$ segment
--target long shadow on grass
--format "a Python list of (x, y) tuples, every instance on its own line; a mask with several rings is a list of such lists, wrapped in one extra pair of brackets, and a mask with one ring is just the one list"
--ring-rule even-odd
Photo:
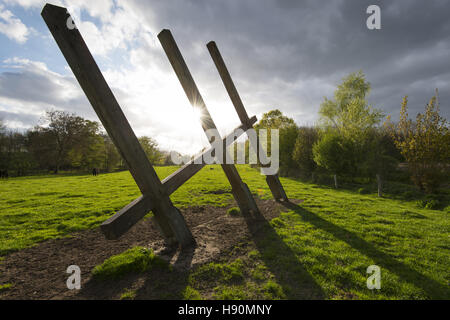
[(190, 247), (180, 251), (172, 269), (165, 268), (167, 269), (152, 270), (147, 276), (143, 285), (137, 290), (135, 299), (175, 300), (183, 299), (182, 292), (188, 285), (188, 281), (189, 273), (188, 269), (191, 264), (195, 249), (195, 247)]
[[(187, 273), (183, 271), (179, 272), (180, 267), (172, 270), (164, 266), (156, 266), (145, 272), (141, 273), (132, 273), (126, 274), (116, 279), (103, 279), (103, 280), (91, 278), (88, 282), (83, 285), (81, 291), (76, 295), (75, 299), (116, 299), (129, 290), (133, 290), (134, 284), (144, 281), (144, 283), (140, 288), (135, 291), (135, 299), (179, 299), (179, 292), (186, 286), (187, 280)], [(177, 262), (181, 260), (189, 264), (192, 257), (193, 249), (187, 249), (178, 256)], [(176, 252), (169, 252), (160, 257), (165, 260), (170, 261)], [(175, 267), (178, 265), (175, 262)]]
[(301, 216), (303, 220), (331, 234), (338, 239), (347, 243), (354, 248), (374, 260), (376, 265), (383, 269), (387, 269), (398, 276), (402, 280), (411, 283), (420, 288), (432, 299), (450, 299), (450, 289), (438, 282), (427, 277), (395, 259), (391, 256), (379, 250), (372, 244), (364, 240), (355, 234), (324, 219), (298, 205), (291, 203), (283, 203), (284, 206), (292, 210)]
[(274, 229), (261, 213), (254, 213), (250, 214), (245, 214), (244, 217), (253, 240), (266, 266), (274, 275), (278, 284), (282, 286), (287, 298), (290, 299), (324, 299), (325, 295), (322, 289), (311, 275), (301, 264), (298, 258), (294, 253), (279, 236)]

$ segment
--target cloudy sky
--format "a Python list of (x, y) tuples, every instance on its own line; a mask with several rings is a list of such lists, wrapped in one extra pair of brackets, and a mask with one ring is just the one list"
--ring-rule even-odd
[[(397, 119), (402, 96), (409, 95), (411, 115), (421, 111), (434, 92), (439, 87), (442, 115), (450, 117), (450, 0), (375, 1), (353, 0), (318, 1), (256, 0), (156, 0), (150, 1), (126, 0), (47, 0), (53, 4), (68, 7), (75, 15), (77, 25), (137, 135), (153, 136), (162, 147), (188, 153), (197, 151), (208, 144), (200, 126), (156, 36), (164, 27), (171, 30), (212, 115), (220, 131), (225, 134), (238, 125), (239, 121), (206, 48), (206, 43), (215, 39), (249, 114), (259, 116), (277, 107), (300, 124), (313, 124), (318, 118), (317, 113), (324, 96), (331, 97), (337, 84), (348, 73), (362, 69), (372, 86), (369, 102)], [(37, 124), (47, 109), (60, 109), (76, 113), (89, 119), (98, 120), (42, 19), (40, 13), (46, 1), (34, 0), (0, 0), (0, 118), (11, 128), (24, 130)], [(371, 3), (381, 7), (381, 30), (368, 30), (366, 9)]]

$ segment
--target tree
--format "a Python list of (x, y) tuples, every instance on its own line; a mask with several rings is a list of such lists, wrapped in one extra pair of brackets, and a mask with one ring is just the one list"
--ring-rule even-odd
[(335, 175), (344, 175), (349, 174), (354, 166), (351, 155), (353, 152), (351, 142), (335, 132), (336, 131), (327, 131), (313, 146), (313, 154), (315, 163), (319, 166), (327, 170)]
[(268, 140), (266, 153), (271, 154), (271, 130), (275, 129), (279, 129), (279, 149), (280, 169), (288, 174), (290, 168), (296, 168), (297, 164), (292, 158), (293, 153), (298, 132), (298, 128), (293, 119), (285, 116), (283, 114), (280, 110), (276, 109), (264, 114), (259, 122), (255, 126), (256, 131), (263, 129), (267, 129), (267, 138)]
[(55, 110), (46, 112), (46, 120), (49, 122), (48, 127), (37, 127), (37, 130), (46, 133), (51, 142), (55, 146), (54, 159), (54, 172), (58, 173), (62, 164), (69, 164), (68, 154), (75, 144), (80, 141), (79, 136), (83, 129), (85, 122), (84, 118), (62, 111)]
[(319, 132), (317, 128), (313, 127), (299, 127), (297, 138), (295, 143), (293, 155), (293, 159), (297, 164), (302, 174), (306, 176), (309, 173), (313, 173), (317, 166), (316, 162), (314, 160), (313, 150), (313, 146), (319, 138)]
[(104, 161), (104, 154), (103, 141), (100, 135), (99, 129), (100, 125), (96, 122), (84, 119), (74, 114), (70, 114), (63, 111), (47, 111), (45, 118), (48, 126), (36, 126), (33, 130), (28, 133), (29, 149), (39, 163), (41, 168), (51, 169), (57, 174), (62, 167), (71, 168), (84, 169), (94, 167), (99, 167)]
[[(333, 132), (332, 135), (340, 135), (339, 144), (345, 146), (346, 158), (336, 155), (340, 160), (346, 162), (339, 166), (341, 174), (353, 176), (373, 176), (380, 174), (378, 167), (372, 165), (377, 163), (367, 156), (377, 142), (373, 140), (378, 135), (373, 135), (374, 130), (381, 121), (384, 115), (380, 110), (376, 109), (369, 105), (366, 99), (370, 91), (370, 83), (367, 82), (363, 73), (361, 71), (352, 73), (343, 79), (342, 83), (340, 83), (334, 93), (334, 99), (325, 99), (321, 105), (319, 113), (321, 117), (321, 122), (326, 132)], [(327, 133), (328, 140), (322, 146), (329, 146), (339, 141), (329, 138), (331, 133)], [(327, 156), (321, 157), (316, 153), (322, 150), (332, 151), (325, 148), (316, 148), (315, 159), (327, 158)], [(346, 168), (343, 172), (342, 168)]]
[(53, 136), (50, 132), (46, 130), (41, 130), (38, 126), (33, 129), (27, 132), (27, 148), (33, 157), (35, 162), (38, 164), (38, 169), (51, 170), (55, 170), (56, 146), (55, 140)]
[(325, 126), (334, 128), (344, 135), (350, 136), (357, 131), (362, 131), (369, 130), (380, 122), (383, 117), (383, 113), (369, 105), (366, 99), (370, 91), (370, 83), (367, 82), (363, 73), (359, 71), (350, 74), (346, 77), (342, 79), (342, 83), (340, 83), (334, 93), (334, 101), (326, 98), (320, 107), (319, 113), (322, 121)]
[(147, 136), (143, 136), (138, 139), (143, 149), (149, 160), (153, 165), (160, 164), (161, 164), (162, 159), (162, 155), (159, 149), (158, 150), (158, 145), (156, 141), (153, 139)]
[(408, 101), (407, 96), (404, 97), (401, 108), (400, 117), (400, 121), (396, 124), (391, 123), (389, 116), (385, 124), (389, 130), (396, 145), (408, 163), (408, 167), (413, 181), (420, 189), (430, 193), (434, 192), (438, 188), (446, 174), (447, 167), (450, 162), (450, 135), (448, 123), (446, 119), (440, 116), (439, 111), (440, 107), (437, 98), (437, 93), (427, 105), (424, 114), (419, 113), (416, 117), (415, 123), (409, 118), (407, 105)]
[(256, 129), (266, 128), (267, 129), (271, 128), (280, 129), (290, 127), (294, 125), (295, 125), (295, 121), (291, 118), (284, 116), (282, 112), (278, 109), (274, 109), (266, 113), (264, 113), (260, 121), (255, 126)]
[(0, 119), (0, 170), (5, 170), (4, 168), (6, 165), (5, 156), (4, 152), (5, 154), (5, 127), (3, 123), (2, 119)]
[(25, 175), (27, 171), (33, 168), (35, 164), (26, 147), (27, 141), (26, 136), (21, 132), (4, 128), (0, 133), (0, 170), (7, 170), (9, 175), (16, 174), (14, 175), (20, 176)]
[(110, 137), (106, 134), (102, 135), (103, 140), (104, 152), (104, 163), (103, 168), (104, 166), (105, 171), (110, 172), (114, 170), (120, 163), (122, 159), (117, 149), (113, 143)]
[(88, 169), (101, 167), (104, 163), (104, 159), (105, 155), (104, 150), (104, 141), (99, 131), (100, 126), (98, 122), (88, 120), (84, 120), (82, 125), (76, 136), (73, 140), (74, 142), (68, 154), (68, 159), (72, 167)]

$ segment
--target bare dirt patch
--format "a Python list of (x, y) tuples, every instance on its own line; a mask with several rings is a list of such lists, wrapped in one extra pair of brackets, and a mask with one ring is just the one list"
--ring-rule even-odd
[[(271, 200), (257, 200), (260, 214), (253, 216), (231, 216), (226, 213), (229, 208), (221, 208), (201, 206), (181, 210), (197, 242), (197, 246), (193, 249), (169, 253), (162, 251), (164, 244), (163, 240), (156, 228), (152, 218), (142, 220), (119, 240), (106, 240), (98, 228), (75, 233), (69, 238), (50, 240), (29, 248), (7, 255), (0, 263), (0, 284), (11, 283), (13, 287), (0, 293), (0, 299), (118, 299), (125, 289), (137, 290), (137, 298), (177, 298), (170, 293), (177, 293), (185, 285), (188, 270), (205, 263), (216, 260), (223, 254), (245, 239), (253, 238), (258, 232), (258, 228), (279, 215), (282, 206)], [(94, 267), (113, 255), (118, 254), (134, 246), (143, 246), (152, 248), (163, 258), (170, 261), (176, 272), (169, 273), (161, 270), (155, 270), (143, 275), (131, 275), (122, 280), (116, 281), (98, 282), (91, 279), (91, 272)], [(66, 270), (69, 265), (77, 265), (81, 268), (82, 290), (67, 290), (66, 283), (68, 276)], [(152, 282), (151, 290), (145, 285)]]

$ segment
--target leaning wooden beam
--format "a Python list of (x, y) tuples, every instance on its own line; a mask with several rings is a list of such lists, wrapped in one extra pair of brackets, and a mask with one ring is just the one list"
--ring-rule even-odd
[[(146, 215), (146, 214), (154, 209), (154, 204), (149, 197), (142, 196), (129, 204), (104, 222), (101, 224), (101, 229), (107, 239), (116, 239), (125, 233), (136, 223)], [(210, 148), (206, 151), (205, 151), (187, 164), (163, 180), (164, 192), (168, 196), (174, 192), (187, 181), (205, 166), (205, 164), (202, 160), (205, 154), (210, 153), (213, 148)], [(238, 139), (240, 135), (250, 127), (257, 121), (256, 116), (250, 119), (248, 124), (240, 126), (234, 130), (222, 141), (227, 146), (231, 145), (234, 141)]]
[[(126, 162), (132, 175), (145, 198), (148, 197), (153, 203), (153, 212), (163, 234), (169, 243), (178, 243), (185, 247), (194, 243), (194, 239), (178, 209), (174, 207), (169, 197), (163, 194), (162, 185), (125, 116), (108, 85), (77, 28), (69, 28), (67, 22), (70, 17), (66, 8), (46, 4), (41, 13), (49, 29), (91, 104), (109, 135), (123, 158)], [(123, 210), (139, 211), (142, 216), (141, 201), (137, 201), (139, 205), (135, 204)]]
[[(241, 123), (246, 123), (250, 120), (240, 97), (222, 57), (214, 41), (207, 43), (207, 47), (219, 73), (224, 85), (240, 119)], [(266, 175), (266, 181), (275, 200), (288, 200), (287, 196), (277, 174), (275, 175)], [(250, 145), (254, 148), (254, 152), (258, 153), (258, 149), (263, 155), (264, 153), (258, 139), (258, 146)]]
[[(210, 143), (213, 143), (212, 136), (207, 131), (211, 129), (216, 131), (217, 129), (209, 113), (201, 95), (182, 56), (176, 43), (170, 31), (166, 29), (158, 33), (158, 38), (190, 102), (193, 107), (199, 108), (202, 115), (202, 126), (207, 136)], [(231, 164), (222, 164), (222, 167), (232, 187), (232, 192), (235, 199), (240, 208), (243, 212), (254, 211), (258, 211), (255, 201), (247, 186), (241, 179), (235, 166)]]
[(101, 228), (102, 232), (107, 239), (116, 239), (120, 236), (127, 232), (130, 228), (140, 220), (149, 212), (154, 208), (154, 204), (148, 197), (142, 196), (133, 201), (111, 217), (101, 224)]
[[(199, 171), (206, 165), (202, 160), (205, 154), (210, 154), (213, 148), (210, 148), (201, 154), (197, 156), (191, 161), (163, 180), (162, 183), (165, 189), (166, 194), (170, 195), (175, 191)], [(251, 128), (253, 124), (257, 121), (256, 117), (252, 117), (246, 125), (242, 124), (237, 128), (233, 130), (231, 134), (227, 135), (227, 137), (223, 139), (223, 144), (224, 142), (226, 148), (233, 143), (239, 138), (242, 133)]]

